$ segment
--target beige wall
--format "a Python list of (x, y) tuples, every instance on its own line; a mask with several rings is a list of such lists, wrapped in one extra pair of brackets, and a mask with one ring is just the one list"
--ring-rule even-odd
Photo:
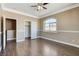
[[(43, 21), (46, 19), (53, 18), (57, 19), (57, 31), (58, 31), (57, 33), (53, 33), (52, 31), (52, 33), (46, 32), (48, 33), (44, 32), (41, 32), (40, 36), (41, 36), (52, 39), (59, 41), (63, 41), (64, 42), (73, 44), (78, 45), (79, 45), (79, 33), (71, 33), (70, 31), (79, 31), (79, 7), (72, 9), (56, 14), (43, 18), (38, 21), (40, 22), (39, 25), (40, 23), (39, 28), (41, 30), (43, 30)], [(69, 31), (69, 32), (58, 32), (60, 31), (62, 30), (63, 31)]]
[(63, 12), (53, 15), (52, 15), (48, 17), (43, 18), (42, 17), (43, 21), (48, 18), (49, 20), (49, 18), (53, 18), (57, 19), (57, 29), (60, 30), (66, 30), (70, 31), (68, 30), (72, 31), (70, 30), (75, 31), (79, 31), (79, 7), (77, 8), (76, 8)]
[(19, 14), (6, 11), (4, 11), (4, 17), (7, 18), (16, 19), (16, 23), (17, 27), (16, 25), (17, 29), (16, 27), (17, 31), (16, 29), (17, 33), (17, 36), (16, 34), (17, 40), (17, 41), (21, 41), (25, 40), (25, 21), (30, 21), (30, 22), (34, 21), (37, 22), (37, 19), (35, 18), (30, 17), (22, 15)]

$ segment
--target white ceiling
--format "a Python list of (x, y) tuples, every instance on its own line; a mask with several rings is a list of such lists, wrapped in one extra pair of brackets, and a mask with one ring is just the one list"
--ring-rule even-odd
[(36, 8), (31, 7), (29, 6), (36, 5), (36, 3), (4, 3), (4, 8), (6, 8), (17, 11), (31, 15), (37, 17), (41, 17), (46, 15), (57, 11), (65, 8), (75, 4), (76, 3), (50, 3), (44, 6), (47, 7), (47, 10), (45, 10), (37, 11)]

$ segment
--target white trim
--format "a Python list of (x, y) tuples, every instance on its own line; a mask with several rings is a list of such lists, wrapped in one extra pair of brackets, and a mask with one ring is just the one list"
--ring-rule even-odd
[(16, 40), (16, 42), (21, 42), (26, 40), (18, 40), (20, 39)]
[(15, 40), (17, 38), (7, 38), (7, 40)]
[(38, 36), (41, 38), (52, 41), (64, 44), (75, 47), (79, 48), (79, 45), (77, 45), (65, 42), (56, 40), (55, 39), (47, 38), (42, 36)]
[[(46, 33), (56, 33), (61, 32), (68, 33), (66, 32), (71, 33), (79, 33), (79, 31), (75, 31), (69, 30), (58, 30), (54, 32), (50, 32), (50, 31)], [(41, 29), (41, 32), (45, 32), (47, 31), (42, 31)]]
[(37, 18), (39, 17), (35, 16), (25, 13), (15, 10), (9, 8), (5, 8), (4, 6), (3, 10), (6, 11), (7, 11), (20, 14), (23, 15), (32, 17)]
[(56, 31), (59, 32), (64, 32), (75, 33), (79, 33), (79, 31), (73, 31), (61, 30)]
[(42, 38), (42, 36), (37, 36), (37, 38)]
[(53, 12), (50, 13), (45, 15), (42, 15), (38, 18), (41, 18), (49, 16), (55, 14), (62, 12), (69, 10), (73, 8), (79, 7), (79, 3), (77, 3), (75, 4), (70, 6), (66, 8)]
[(4, 4), (0, 4), (2, 5), (2, 10), (3, 22), (3, 34), (4, 32), (3, 37), (3, 49), (5, 49), (6, 45), (6, 34), (5, 36), (6, 32), (6, 24), (5, 17), (3, 9), (4, 8)]

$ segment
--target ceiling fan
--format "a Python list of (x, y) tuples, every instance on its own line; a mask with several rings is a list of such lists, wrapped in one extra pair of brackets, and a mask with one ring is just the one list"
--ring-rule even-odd
[(37, 11), (39, 11), (43, 9), (48, 9), (44, 6), (48, 4), (49, 3), (37, 3), (37, 5), (30, 6), (32, 7), (36, 7), (37, 9)]

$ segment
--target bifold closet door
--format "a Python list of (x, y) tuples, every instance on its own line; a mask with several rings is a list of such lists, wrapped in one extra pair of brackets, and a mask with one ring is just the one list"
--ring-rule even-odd
[(37, 22), (33, 21), (31, 23), (31, 39), (36, 39), (37, 37)]

